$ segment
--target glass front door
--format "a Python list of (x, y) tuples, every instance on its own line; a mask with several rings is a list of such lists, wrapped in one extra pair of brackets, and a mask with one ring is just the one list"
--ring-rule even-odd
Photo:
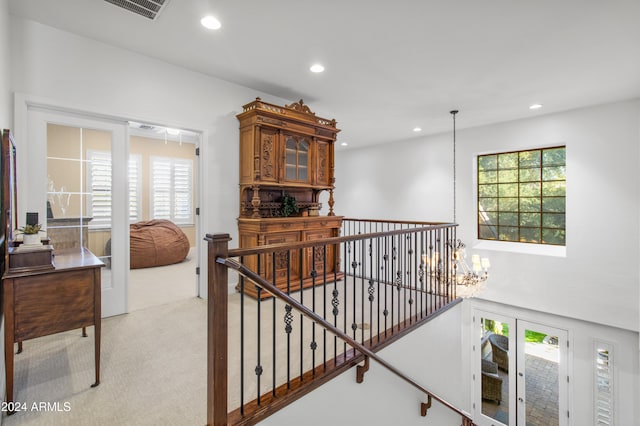
[(479, 320), (478, 334), (480, 341), (479, 349), (476, 359), (476, 393), (481, 397), (476, 399), (476, 409), (480, 407), (482, 420), (480, 424), (497, 426), (502, 425), (515, 425), (515, 415), (514, 402), (516, 389), (514, 375), (509, 373), (515, 369), (515, 361), (509, 348), (515, 346), (511, 342), (515, 337), (515, 323), (513, 319), (505, 317), (492, 313), (482, 313), (475, 318)]
[(567, 384), (566, 362), (567, 356), (567, 332), (539, 324), (519, 320), (517, 324), (518, 328), (518, 403), (518, 424), (525, 425), (548, 426), (562, 426), (567, 424), (566, 388)]
[(567, 332), (556, 328), (487, 312), (475, 311), (474, 320), (476, 327), (474, 350), (474, 407), (475, 411), (474, 420), (479, 426), (500, 426), (505, 425), (528, 426), (566, 426), (568, 422), (567, 411)]

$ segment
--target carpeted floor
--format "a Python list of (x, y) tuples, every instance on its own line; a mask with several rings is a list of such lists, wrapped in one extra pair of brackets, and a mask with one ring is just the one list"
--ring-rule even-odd
[[(15, 356), (15, 402), (24, 403), (25, 410), (3, 419), (6, 425), (198, 425), (206, 423), (206, 331), (207, 311), (206, 300), (191, 298), (136, 310), (128, 314), (102, 319), (102, 349), (101, 384), (95, 388), (89, 388), (94, 381), (93, 327), (88, 329), (89, 338), (82, 338), (80, 329), (24, 342), (24, 353)], [(229, 328), (234, 331), (229, 334), (229, 409), (237, 408), (242, 398), (239, 392), (240, 376), (240, 314), (242, 305), (245, 317), (244, 402), (248, 402), (271, 387), (286, 382), (290, 370), (292, 378), (323, 361), (325, 345), (329, 359), (345, 350), (344, 345), (327, 336), (309, 320), (301, 321), (299, 313), (292, 315), (292, 332), (289, 338), (285, 331), (285, 304), (271, 300), (263, 303), (258, 316), (256, 300), (247, 297), (242, 304), (240, 295), (236, 293), (229, 296)], [(353, 312), (353, 300), (363, 300), (364, 284), (347, 286), (343, 280), (338, 303), (340, 314), (335, 320), (339, 325), (358, 324), (354, 337), (365, 340), (368, 333), (377, 333), (378, 317), (369, 318), (369, 303), (364, 303), (363, 311)], [(332, 312), (331, 285), (326, 297), (320, 287), (296, 294), (317, 312)], [(258, 364), (264, 368), (264, 379), (258, 389), (253, 372)], [(256, 331), (260, 327), (263, 349), (258, 360), (256, 352)], [(317, 348), (315, 357), (306, 349), (304, 357), (300, 358), (301, 348), (310, 348), (312, 341)], [(386, 290), (390, 302), (398, 292), (396, 287), (388, 286)], [(400, 313), (391, 308), (389, 320)], [(378, 299), (385, 304), (387, 299), (383, 292)], [(43, 403), (46, 411), (33, 409)], [(277, 363), (276, 375), (272, 366)]]
[[(89, 338), (82, 338), (80, 330), (57, 334), (24, 342), (24, 353), (15, 356), (15, 402), (24, 403), (26, 410), (3, 418), (4, 425), (197, 425), (206, 423), (206, 326), (206, 300), (193, 298), (172, 303), (143, 309), (124, 315), (104, 319), (102, 326), (102, 349), (101, 384), (94, 389), (89, 386), (94, 382), (93, 327), (88, 329)], [(38, 408), (42, 402), (45, 411), (33, 410), (35, 402)]]
[(148, 268), (130, 270), (129, 283), (129, 312), (154, 306), (198, 296), (196, 271), (197, 261), (197, 253), (196, 248), (192, 248), (184, 261), (177, 264)]

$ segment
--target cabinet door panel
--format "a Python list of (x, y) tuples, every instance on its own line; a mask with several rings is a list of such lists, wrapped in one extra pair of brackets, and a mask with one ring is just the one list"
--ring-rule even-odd
[[(322, 280), (322, 275), (326, 272), (327, 274), (334, 271), (335, 255), (335, 249), (333, 245), (329, 245), (325, 246), (318, 246), (314, 248), (309, 248), (305, 249), (305, 266), (303, 272), (305, 277), (309, 277), (312, 275), (312, 271), (315, 270), (317, 275), (317, 280)], [(332, 238), (334, 229), (321, 229), (319, 230), (305, 232), (304, 241)], [(327, 277), (328, 279), (333, 277)]]
[(329, 159), (330, 155), (329, 148), (329, 144), (325, 142), (317, 142), (317, 163), (316, 167), (317, 171), (317, 184), (330, 186)]
[[(287, 278), (291, 279), (291, 284), (298, 284), (293, 282), (300, 277), (299, 255), (297, 250), (284, 250), (263, 256), (265, 261), (261, 267), (267, 269), (260, 275), (265, 275), (268, 280), (273, 280), (274, 274), (274, 265), (275, 267), (275, 280), (279, 287), (286, 290), (282, 285), (287, 283)], [(299, 232), (293, 232), (291, 233), (278, 233), (265, 236), (265, 245), (273, 244), (290, 243), (299, 241)]]
[(277, 181), (278, 174), (277, 165), (277, 134), (275, 130), (262, 128), (260, 132), (259, 161), (260, 179), (263, 181)]

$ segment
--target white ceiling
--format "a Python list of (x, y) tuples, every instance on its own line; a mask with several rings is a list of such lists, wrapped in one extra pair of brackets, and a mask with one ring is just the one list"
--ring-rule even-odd
[[(317, 0), (171, 0), (155, 22), (99, 0), (9, 0), (12, 14), (108, 43), (293, 101), (303, 99), (318, 116), (336, 119), (342, 131), (339, 138), (354, 147), (419, 137), (412, 129), (418, 125), (426, 135), (451, 130), (450, 109), (460, 109), (456, 122), (459, 129), (620, 100), (640, 97), (640, 0)], [(200, 26), (199, 20), (206, 13), (217, 15), (223, 27), (215, 33)], [(315, 75), (307, 70), (313, 62), (323, 62), (327, 71)], [(533, 112), (527, 108), (531, 103), (542, 103), (544, 107)], [(252, 99), (237, 99), (239, 107)]]

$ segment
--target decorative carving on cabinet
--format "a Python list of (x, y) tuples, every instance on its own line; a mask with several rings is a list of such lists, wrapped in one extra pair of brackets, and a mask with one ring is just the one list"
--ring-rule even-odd
[(275, 259), (276, 269), (280, 270), (283, 269), (287, 269), (288, 263), (288, 252), (286, 251), (279, 251), (275, 253)]
[[(334, 175), (334, 144), (340, 131), (336, 126), (336, 120), (320, 118), (301, 100), (285, 106), (272, 105), (257, 99), (243, 106), (243, 112), (237, 115), (240, 126), (240, 203), (238, 225), (240, 247), (250, 247), (256, 245), (287, 243), (327, 238), (339, 235), (343, 217), (335, 215), (333, 193), (335, 181)], [(341, 280), (344, 274), (339, 271), (339, 247), (326, 246), (326, 255), (321, 247), (315, 250), (305, 249), (304, 255), (290, 258), (289, 250), (276, 250), (264, 257), (250, 256), (245, 261), (248, 267), (256, 271), (260, 262), (263, 273), (280, 288), (295, 291), (312, 285), (312, 271), (322, 271), (333, 278)], [(282, 201), (285, 195), (295, 198), (299, 212), (294, 216), (282, 217)], [(320, 196), (323, 191), (329, 191), (329, 216), (320, 215)], [(250, 285), (243, 288), (249, 296), (257, 297), (257, 291)], [(269, 297), (268, 292), (262, 292), (259, 297)]]
[(323, 145), (319, 145), (318, 160), (319, 161), (318, 168), (318, 180), (321, 182), (325, 182), (326, 180), (327, 148), (327, 145), (321, 144)]
[(273, 144), (272, 135), (265, 135), (263, 142), (263, 175), (270, 178), (274, 177), (273, 172), (274, 167), (272, 155), (273, 148)]
[(297, 102), (293, 103), (289, 105), (285, 105), (285, 108), (289, 108), (294, 110), (313, 115), (315, 116), (315, 113), (312, 112), (308, 106), (303, 103), (305, 102), (301, 99)]

